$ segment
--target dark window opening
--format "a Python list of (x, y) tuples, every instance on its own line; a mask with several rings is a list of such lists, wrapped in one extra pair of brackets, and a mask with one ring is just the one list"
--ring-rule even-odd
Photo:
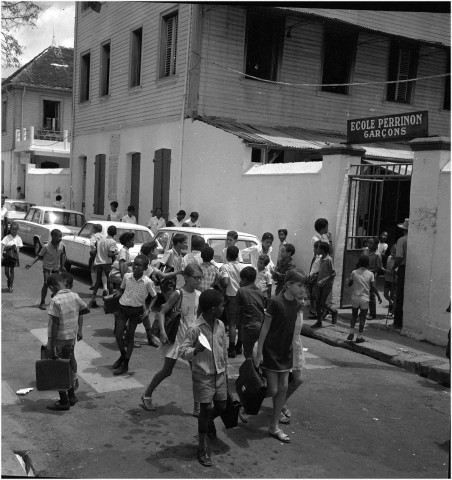
[[(329, 27), (325, 27), (323, 49), (323, 69), (322, 84), (345, 84), (350, 83), (351, 71), (355, 53), (356, 46), (357, 34), (353, 32), (346, 32), (335, 29)], [(349, 85), (341, 86), (321, 86), (323, 91), (347, 95), (349, 92)]]
[(87, 53), (81, 56), (80, 77), (80, 102), (88, 101), (90, 93), (90, 53)]
[(141, 68), (142, 48), (143, 28), (138, 29), (133, 31), (132, 34), (131, 59), (130, 74), (130, 87), (140, 86), (141, 82)]
[(105, 185), (105, 174), (106, 154), (98, 154), (95, 158), (95, 168), (94, 191), (94, 209), (93, 214), (104, 215), (104, 207)]
[(110, 94), (110, 61), (111, 47), (110, 43), (102, 44), (101, 53), (101, 88), (100, 95), (105, 96)]
[(261, 163), (262, 161), (261, 156), (262, 158), (262, 150), (258, 148), (252, 148), (251, 160), (252, 162)]
[(395, 83), (388, 83), (387, 92), (387, 100), (402, 103), (410, 103), (412, 95), (413, 82), (405, 81), (411, 78), (415, 78), (417, 69), (418, 53), (418, 49), (412, 46), (393, 41), (390, 47), (388, 70), (388, 80)]
[(6, 132), (7, 130), (6, 126), (7, 120), (7, 102), (8, 101), (4, 100), (2, 102), (2, 132)]
[(167, 16), (163, 17), (162, 30), (162, 50), (161, 54), (160, 77), (167, 77), (176, 74), (177, 47), (178, 29), (178, 12), (174, 12)]
[(47, 130), (60, 131), (60, 102), (47, 100), (43, 100), (43, 128)]
[(445, 78), (445, 88), (444, 95), (443, 108), (444, 110), (448, 110), (450, 111), (451, 98), (450, 97), (451, 91), (450, 93), (451, 85), (450, 76), (450, 51), (448, 51), (447, 58), (447, 67), (446, 73), (449, 73)]
[(283, 48), (284, 36), (284, 17), (277, 16), (269, 13), (260, 11), (248, 10), (247, 14), (246, 37), (246, 60), (245, 71), (247, 76), (251, 76), (267, 80), (276, 81), (278, 77), (278, 70)]

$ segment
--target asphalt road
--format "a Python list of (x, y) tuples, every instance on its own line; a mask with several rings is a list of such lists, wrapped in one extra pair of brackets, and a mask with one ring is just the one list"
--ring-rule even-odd
[[(6, 293), (4, 273), (2, 279), (2, 447), (27, 452), (39, 476), (87, 478), (410, 478), (446, 478), (448, 471), (450, 428), (450, 391), (433, 382), (365, 356), (303, 337), (307, 355), (306, 381), (290, 400), (292, 423), (283, 429), (293, 438), (291, 444), (283, 444), (267, 435), (272, 400), (266, 399), (259, 414), (237, 428), (226, 431), (220, 419), (216, 420), (218, 439), (211, 444), (214, 467), (203, 468), (196, 460), (197, 422), (191, 415), (193, 406), (190, 371), (186, 363), (179, 361), (171, 378), (166, 380), (155, 393), (155, 402), (160, 405), (156, 412), (145, 412), (140, 405), (140, 398), (146, 386), (163, 361), (156, 349), (147, 345), (144, 330), (141, 325), (136, 337), (143, 345), (134, 351), (127, 376), (113, 377), (111, 366), (118, 355), (112, 332), (113, 317), (98, 309), (85, 317), (84, 338), (76, 347), (80, 378), (79, 403), (68, 412), (53, 412), (44, 408), (58, 399), (58, 393), (33, 391), (19, 398), (15, 393), (19, 388), (35, 387), (34, 365), (46, 335), (47, 315), (38, 309), (42, 273), (40, 262), (27, 272), (24, 267), (31, 258), (31, 252), (22, 256), (22, 267), (17, 270), (14, 294)], [(85, 301), (89, 300), (89, 274), (74, 269), (75, 279), (74, 288)], [(237, 373), (242, 357), (232, 360), (231, 374)]]

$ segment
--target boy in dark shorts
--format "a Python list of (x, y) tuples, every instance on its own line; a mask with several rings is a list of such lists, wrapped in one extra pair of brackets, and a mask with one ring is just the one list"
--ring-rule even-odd
[[(200, 463), (204, 466), (213, 466), (208, 445), (207, 438), (213, 439), (217, 437), (214, 423), (214, 419), (223, 412), (226, 406), (227, 392), (227, 343), (224, 325), (220, 318), (224, 308), (224, 301), (221, 293), (213, 289), (209, 289), (202, 292), (199, 298), (198, 310), (199, 316), (194, 325), (188, 329), (184, 340), (179, 349), (180, 356), (186, 360), (192, 362), (192, 373), (194, 401), (200, 403), (200, 413), (198, 419), (199, 445), (197, 456)], [(211, 350), (205, 348), (200, 342), (199, 337), (201, 333), (208, 339)]]
[(57, 273), (65, 270), (64, 266), (66, 261), (66, 256), (65, 247), (62, 241), (62, 232), (58, 229), (53, 229), (51, 232), (51, 241), (46, 243), (41, 249), (39, 253), (35, 258), (32, 263), (24, 267), (28, 270), (32, 266), (40, 259), (43, 261), (43, 285), (41, 291), (41, 299), (39, 307), (41, 310), (45, 310), (45, 300), (47, 293), (48, 286), (47, 285), (47, 280), (52, 273)]

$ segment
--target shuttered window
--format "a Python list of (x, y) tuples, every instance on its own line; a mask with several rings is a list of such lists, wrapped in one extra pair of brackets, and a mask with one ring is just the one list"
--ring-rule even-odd
[(80, 160), (81, 160), (82, 178), (82, 212), (85, 213), (86, 211), (86, 188), (87, 168), (87, 158), (85, 157), (81, 157)]
[[(451, 99), (450, 94), (451, 84), (450, 79), (450, 75), (445, 76), (445, 90), (444, 94), (443, 109), (445, 110), (449, 110), (450, 112)], [(447, 60), (446, 73), (450, 73), (450, 51), (448, 51), (447, 54)]]
[(177, 11), (166, 16), (162, 17), (161, 60), (160, 65), (160, 77), (168, 77), (176, 74), (177, 52), (178, 24), (178, 12)]
[(105, 172), (106, 154), (98, 154), (95, 158), (94, 200), (94, 207), (93, 214), (104, 215), (104, 206), (105, 184)]
[(100, 95), (105, 96), (110, 94), (110, 58), (111, 46), (110, 42), (107, 42), (101, 45), (101, 62), (100, 83), (101, 81), (100, 88)]
[(7, 100), (2, 100), (2, 132), (6, 132), (7, 130)]
[(114, 155), (109, 157), (109, 172), (108, 197), (112, 200), (116, 199), (117, 195), (117, 189), (118, 167), (118, 156)]
[(391, 43), (388, 68), (388, 80), (395, 83), (388, 83), (387, 92), (387, 100), (402, 103), (410, 103), (412, 94), (413, 82), (405, 81), (416, 76), (418, 56), (418, 49), (410, 45), (404, 44), (395, 41)]
[(130, 71), (130, 87), (133, 87), (141, 85), (141, 72), (142, 50), (143, 28), (138, 28), (132, 32), (131, 43)]
[(90, 53), (86, 53), (81, 56), (80, 71), (80, 102), (88, 101), (90, 93)]

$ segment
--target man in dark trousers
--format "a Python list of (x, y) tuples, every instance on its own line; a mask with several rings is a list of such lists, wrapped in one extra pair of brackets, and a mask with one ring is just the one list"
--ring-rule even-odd
[(398, 239), (396, 246), (396, 256), (391, 274), (397, 269), (396, 276), (397, 274), (396, 287), (396, 294), (394, 314), (394, 320), (393, 327), (400, 330), (403, 326), (403, 310), (404, 290), (405, 274), (407, 251), (407, 242), (409, 223), (409, 219), (407, 219), (401, 224), (396, 226), (404, 231), (403, 236)]

